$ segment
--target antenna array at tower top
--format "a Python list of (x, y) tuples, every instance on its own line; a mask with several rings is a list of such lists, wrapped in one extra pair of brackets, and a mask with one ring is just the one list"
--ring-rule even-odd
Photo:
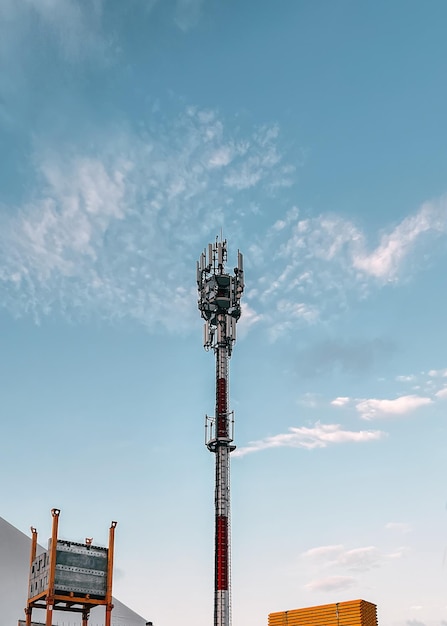
[[(236, 323), (241, 314), (241, 306), (240, 302), (244, 287), (243, 256), (238, 250), (237, 265), (234, 269), (234, 275), (227, 273), (225, 267), (227, 260), (227, 240), (217, 241), (213, 244), (209, 244), (207, 249), (203, 251), (197, 264), (197, 282), (199, 294), (198, 307), (205, 321), (204, 336), (204, 347), (208, 349), (216, 346), (215, 340), (225, 341), (230, 348), (236, 339)], [(225, 320), (225, 327), (217, 333), (220, 319), (220, 327)], [(217, 334), (221, 336), (216, 339)]]

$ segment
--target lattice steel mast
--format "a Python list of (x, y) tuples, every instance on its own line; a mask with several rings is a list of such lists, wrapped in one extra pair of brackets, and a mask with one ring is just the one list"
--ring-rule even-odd
[(205, 437), (207, 448), (215, 454), (215, 576), (214, 599), (214, 626), (230, 626), (231, 619), (230, 610), (231, 605), (230, 582), (230, 453), (237, 447), (233, 444), (234, 428), (234, 413), (229, 411), (228, 403), (229, 389), (229, 372), (228, 363), (236, 337), (236, 324), (241, 314), (240, 300), (244, 289), (243, 256), (238, 250), (238, 262), (233, 275), (226, 273), (225, 266), (227, 259), (227, 241), (216, 240), (216, 244), (209, 244), (202, 254), (197, 264), (197, 280), (199, 295), (198, 307), (205, 321), (204, 330), (204, 346), (206, 350), (213, 349), (216, 359), (216, 405), (214, 417), (206, 416)]

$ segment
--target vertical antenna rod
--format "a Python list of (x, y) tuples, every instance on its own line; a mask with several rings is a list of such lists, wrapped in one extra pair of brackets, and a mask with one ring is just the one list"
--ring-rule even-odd
[(230, 487), (230, 453), (237, 447), (233, 444), (234, 418), (228, 407), (229, 385), (229, 372), (228, 363), (236, 337), (236, 324), (241, 314), (240, 300), (244, 289), (243, 256), (238, 250), (238, 262), (233, 275), (226, 273), (225, 266), (227, 259), (227, 241), (221, 239), (204, 250), (197, 264), (197, 282), (199, 294), (198, 307), (205, 321), (204, 330), (204, 349), (213, 350), (216, 358), (216, 404), (214, 417), (206, 416), (205, 431), (206, 446), (215, 456), (215, 576), (214, 599), (214, 626), (230, 626), (231, 619), (230, 612), (231, 601), (230, 594)]

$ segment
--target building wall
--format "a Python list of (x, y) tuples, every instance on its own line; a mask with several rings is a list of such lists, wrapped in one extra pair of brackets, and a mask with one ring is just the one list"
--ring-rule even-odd
[(377, 606), (364, 600), (359, 599), (357, 600), (323, 605), (272, 613), (268, 617), (268, 626), (377, 626)]

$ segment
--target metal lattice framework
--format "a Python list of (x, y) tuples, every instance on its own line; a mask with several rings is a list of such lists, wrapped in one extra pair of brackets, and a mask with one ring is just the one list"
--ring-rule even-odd
[(227, 241), (217, 241), (213, 244), (209, 244), (197, 263), (197, 280), (199, 295), (198, 307), (205, 321), (204, 330), (204, 349), (214, 351), (216, 362), (216, 404), (214, 417), (206, 416), (205, 435), (207, 448), (215, 454), (215, 574), (214, 601), (214, 626), (229, 626), (231, 621), (230, 554), (230, 454), (236, 447), (233, 443), (234, 421), (234, 413), (229, 411), (229, 370), (228, 363), (236, 337), (236, 324), (241, 314), (240, 302), (244, 287), (243, 256), (238, 250), (238, 261), (233, 275), (226, 272), (225, 266), (227, 259)]
[(112, 599), (112, 587), (115, 529), (118, 522), (112, 521), (109, 531), (109, 548), (93, 546), (91, 538), (86, 538), (85, 544), (58, 539), (58, 530), (60, 509), (53, 508), (51, 512), (53, 520), (51, 538), (47, 552), (37, 554), (37, 530), (32, 526), (31, 530), (32, 534), (27, 608), (25, 608), (26, 626), (33, 626), (32, 613), (34, 609), (43, 609), (46, 613), (45, 626), (52, 626), (54, 610), (82, 614), (82, 626), (88, 626), (91, 609), (97, 606), (105, 606), (105, 626), (111, 626), (113, 604)]

